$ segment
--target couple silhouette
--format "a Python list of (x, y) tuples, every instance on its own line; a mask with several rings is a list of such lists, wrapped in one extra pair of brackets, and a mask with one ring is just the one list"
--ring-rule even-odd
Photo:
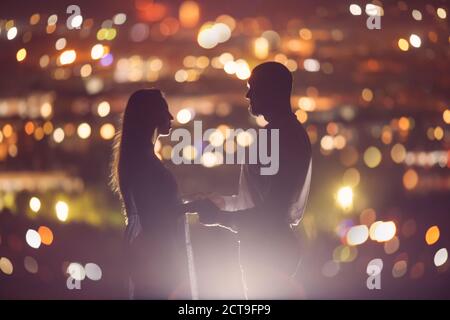
[[(300, 250), (292, 226), (298, 224), (304, 212), (310, 187), (312, 160), (310, 141), (306, 132), (293, 113), (291, 106), (292, 75), (284, 65), (274, 62), (266, 62), (254, 68), (248, 82), (249, 112), (256, 116), (262, 115), (268, 123), (265, 128), (269, 130), (279, 130), (279, 171), (273, 175), (260, 175), (261, 164), (242, 164), (237, 195), (227, 196), (212, 194), (187, 202), (182, 200), (174, 177), (154, 153), (154, 144), (159, 135), (169, 135), (173, 118), (161, 92), (156, 89), (143, 89), (132, 94), (127, 104), (122, 121), (122, 128), (116, 140), (112, 168), (112, 182), (121, 199), (126, 214), (125, 257), (128, 268), (130, 297), (138, 299), (234, 298), (263, 299), (294, 299), (300, 296), (292, 276), (298, 267)], [(186, 237), (186, 215), (189, 211), (198, 213), (201, 223), (196, 236)]]

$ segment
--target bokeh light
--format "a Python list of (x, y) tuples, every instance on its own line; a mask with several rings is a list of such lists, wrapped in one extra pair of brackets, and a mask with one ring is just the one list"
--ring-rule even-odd
[(26, 241), (29, 246), (35, 249), (39, 248), (41, 244), (41, 238), (39, 234), (36, 230), (29, 229), (26, 233)]
[(80, 138), (83, 139), (88, 139), (91, 134), (91, 126), (87, 123), (82, 123), (78, 126), (77, 131), (77, 133)]
[(67, 220), (69, 212), (69, 207), (67, 203), (63, 201), (58, 201), (55, 206), (56, 213), (57, 219), (63, 222), (64, 222)]
[(359, 245), (363, 243), (368, 239), (369, 235), (369, 231), (366, 225), (357, 225), (359, 226), (354, 226), (350, 228), (347, 234), (346, 239), (348, 244), (351, 245)]
[(425, 236), (425, 240), (428, 245), (432, 245), (436, 243), (439, 240), (440, 236), (440, 231), (438, 226), (433, 226), (427, 229)]
[(89, 280), (97, 281), (101, 279), (102, 277), (102, 271), (100, 267), (97, 264), (93, 263), (87, 263), (84, 267), (85, 273), (87, 278), (91, 279)]
[(54, 239), (53, 233), (49, 227), (44, 226), (40, 226), (38, 229), (38, 232), (40, 236), (41, 242), (42, 244), (47, 245), (51, 245), (53, 242), (53, 237)]
[(5, 257), (0, 257), (0, 270), (6, 275), (10, 275), (12, 274), (14, 269), (13, 266), (13, 265), (9, 259)]
[(32, 197), (29, 202), (29, 206), (32, 211), (37, 213), (40, 210), (41, 206), (41, 201), (36, 197)]
[(368, 168), (376, 168), (380, 163), (382, 159), (382, 156), (380, 151), (377, 147), (371, 146), (364, 152), (364, 161)]
[(351, 187), (347, 186), (340, 188), (337, 193), (337, 201), (339, 205), (340, 206), (345, 210), (351, 208), (353, 204), (353, 191)]
[(438, 250), (434, 256), (434, 263), (436, 267), (439, 267), (443, 265), (447, 262), (448, 256), (448, 252), (446, 248), (442, 248)]
[(385, 222), (381, 221), (377, 221), (371, 225), (369, 233), (371, 239), (378, 242), (385, 242), (390, 240), (395, 236), (396, 232), (396, 226), (394, 222), (392, 221)]
[(27, 56), (27, 52), (25, 48), (22, 48), (17, 51), (16, 58), (18, 62), (23, 62), (21, 61), (25, 60), (26, 56)]

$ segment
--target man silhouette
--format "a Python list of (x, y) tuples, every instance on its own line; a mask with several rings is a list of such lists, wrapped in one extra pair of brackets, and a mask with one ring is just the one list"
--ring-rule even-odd
[(292, 75), (284, 65), (274, 62), (268, 62), (259, 65), (254, 69), (248, 83), (248, 92), (246, 96), (250, 103), (249, 111), (256, 116), (262, 115), (268, 123), (266, 129), (270, 130), (279, 129), (279, 171), (274, 175), (260, 175), (261, 165), (242, 165), (239, 183), (239, 193), (233, 196), (214, 196), (209, 199), (221, 210), (210, 210), (200, 211), (200, 220), (209, 223), (215, 222), (237, 229), (240, 242), (240, 263), (244, 274), (248, 299), (287, 299), (296, 297), (289, 280), (299, 262), (299, 252), (297, 240), (292, 230), (292, 225), (297, 225), (304, 212), (309, 191), (311, 175), (311, 147), (308, 135), (293, 113), (291, 107)]

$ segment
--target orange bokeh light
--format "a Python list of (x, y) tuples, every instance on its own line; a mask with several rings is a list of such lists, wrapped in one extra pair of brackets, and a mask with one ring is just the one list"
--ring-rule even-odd
[(38, 230), (38, 232), (41, 238), (41, 243), (47, 245), (51, 245), (53, 241), (54, 238), (53, 233), (50, 228), (49, 228), (45, 226), (40, 226)]
[(428, 245), (431, 245), (435, 243), (439, 240), (440, 235), (440, 231), (438, 227), (439, 226), (431, 226), (427, 231), (425, 236), (425, 240)]

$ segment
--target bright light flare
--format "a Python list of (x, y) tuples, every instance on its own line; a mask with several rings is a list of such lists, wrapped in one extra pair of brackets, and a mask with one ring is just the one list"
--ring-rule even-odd
[(337, 203), (344, 209), (348, 209), (352, 207), (353, 203), (353, 198), (354, 196), (352, 188), (348, 186), (347, 186), (340, 188), (337, 193)]

